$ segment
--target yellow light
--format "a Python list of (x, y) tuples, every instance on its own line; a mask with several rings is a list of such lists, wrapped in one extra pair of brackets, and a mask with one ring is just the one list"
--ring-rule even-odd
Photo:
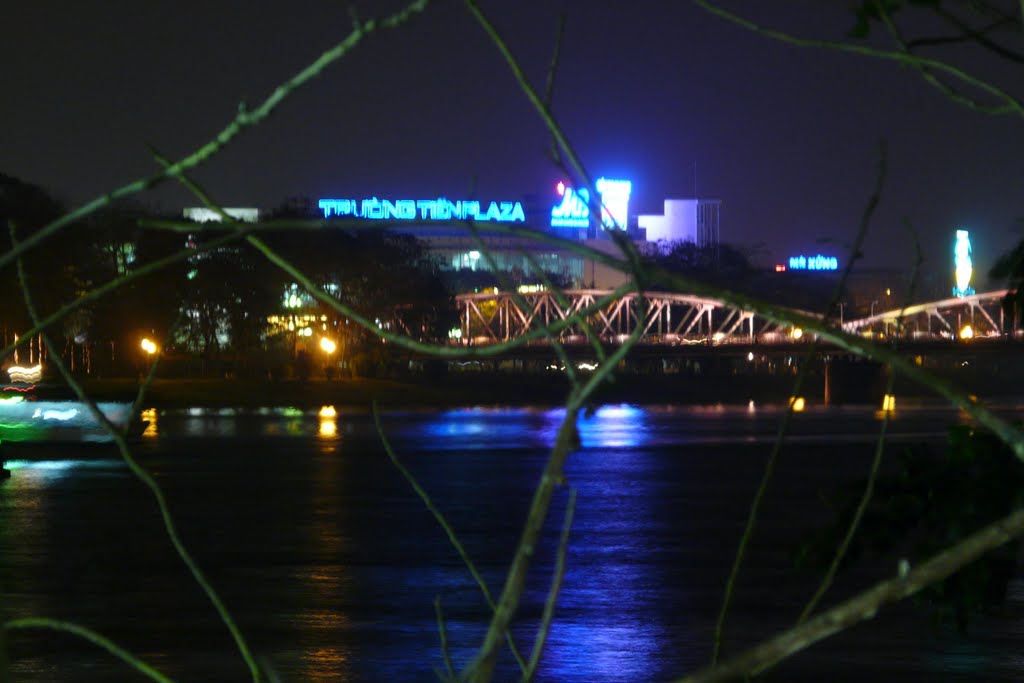
[(886, 288), (886, 296), (890, 296), (891, 294), (891, 290), (890, 288)]
[(143, 350), (148, 354), (152, 355), (156, 353), (157, 347), (155, 343), (147, 338), (143, 338), (140, 345)]
[(960, 338), (965, 340), (973, 338), (974, 334), (972, 327), (969, 325), (965, 325), (961, 330), (959, 334)]
[(792, 333), (792, 337), (795, 339), (800, 339), (803, 335), (802, 329), (798, 327), (797, 327), (793, 329)]
[(883, 412), (891, 412), (895, 410), (895, 399), (894, 395), (886, 394), (883, 399), (882, 408)]
[(336, 349), (336, 343), (328, 338), (323, 336), (320, 341), (320, 346), (323, 351), (328, 354), (332, 354)]
[(329, 438), (337, 436), (337, 426), (335, 421), (331, 420), (324, 420), (320, 422), (318, 435), (323, 438)]
[(337, 414), (335, 409), (333, 405), (325, 405), (320, 409), (319, 413), (319, 417), (327, 419), (331, 418), (335, 418)]
[(790, 397), (789, 401), (793, 412), (802, 412), (805, 408), (805, 399), (802, 397)]
[(33, 384), (39, 382), (42, 377), (42, 368), (41, 363), (31, 367), (11, 366), (7, 371), (10, 377), (11, 382), (16, 383), (24, 383)]
[(154, 438), (158, 436), (157, 417), (157, 411), (152, 408), (141, 411), (140, 419), (148, 423), (145, 428), (142, 434), (142, 438)]

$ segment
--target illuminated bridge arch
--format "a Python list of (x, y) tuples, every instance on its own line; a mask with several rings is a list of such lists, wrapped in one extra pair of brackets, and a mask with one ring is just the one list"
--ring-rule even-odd
[[(903, 335), (918, 339), (947, 339), (964, 335), (990, 337), (1000, 336), (1020, 330), (1021, 321), (1019, 314), (1011, 320), (1007, 319), (1002, 303), (1009, 290), (1000, 290), (913, 305), (905, 308), (886, 311), (861, 319), (844, 322), (841, 328), (850, 333), (874, 333), (895, 334), (898, 324), (902, 323)], [(1010, 330), (1008, 326), (1015, 326), (1017, 330)]]
[[(643, 295), (648, 304), (643, 320), (639, 320), (636, 293), (628, 294), (604, 304), (586, 318), (591, 330), (602, 342), (619, 343), (639, 325), (643, 325), (645, 343), (684, 344), (717, 344), (783, 341), (787, 335), (783, 327), (717, 300), (686, 294), (648, 292)], [(515, 295), (507, 292), (490, 292), (459, 295), (456, 299), (460, 315), (460, 343), (474, 345), (486, 345), (504, 342), (566, 319), (582, 310), (594, 307), (601, 299), (612, 295), (610, 290), (581, 289), (563, 291), (564, 306), (551, 291), (543, 290)], [(559, 332), (558, 339), (565, 344), (583, 344), (587, 342), (584, 329), (577, 323)]]

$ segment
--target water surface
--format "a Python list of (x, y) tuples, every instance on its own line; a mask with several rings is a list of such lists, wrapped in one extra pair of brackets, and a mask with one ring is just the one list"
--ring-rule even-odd
[[(294, 409), (236, 410), (191, 409), (147, 414), (154, 423), (136, 453), (163, 485), (181, 534), (265, 664), (286, 681), (429, 681), (443, 665), (433, 601), (440, 596), (452, 660), (457, 670), (470, 659), (486, 628), (487, 605), (444, 534), (384, 453), (368, 414)], [(571, 456), (565, 476), (579, 494), (564, 585), (538, 680), (593, 682), (667, 680), (706, 664), (725, 576), (782, 412), (778, 406), (638, 407), (602, 407), (580, 420), (581, 448)], [(49, 616), (72, 620), (102, 632), (179, 680), (244, 681), (247, 673), (225, 629), (168, 544), (153, 500), (109, 447), (64, 447), (26, 450), (0, 491), (0, 586), (7, 616)], [(384, 427), (399, 454), (448, 518), (497, 595), (547, 453), (564, 414), (559, 409), (490, 409), (386, 413)], [(799, 415), (782, 456), (737, 592), (724, 650), (734, 653), (792, 622), (813, 590), (812, 577), (792, 570), (791, 551), (803, 533), (829, 519), (821, 495), (866, 473), (881, 419), (872, 408), (811, 409)], [(1020, 654), (1021, 586), (1015, 582), (1006, 610), (977, 621), (967, 639), (932, 627), (924, 614), (902, 604), (766, 674), (768, 680), (1020, 680), (1024, 675)], [(62, 634), (13, 633), (9, 648), (15, 677), (25, 681), (135, 680), (122, 664), (92, 646)], [(528, 653), (550, 578), (567, 492), (559, 491), (516, 623), (516, 642)], [(894, 414), (890, 452), (921, 442), (939, 447), (955, 411), (915, 406)], [(892, 573), (885, 559), (838, 581), (836, 597)], [(514, 680), (516, 664), (505, 654), (496, 680)]]

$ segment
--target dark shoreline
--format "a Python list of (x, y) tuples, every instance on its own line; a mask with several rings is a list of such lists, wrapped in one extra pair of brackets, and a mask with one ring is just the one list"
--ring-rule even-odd
[[(416, 377), (399, 380), (370, 378), (269, 381), (240, 379), (156, 379), (149, 388), (142, 407), (244, 407), (289, 406), (308, 408), (329, 405), (370, 408), (375, 401), (383, 408), (441, 408), (496, 405), (515, 406), (531, 405), (554, 406), (564, 404), (570, 389), (567, 379), (557, 374), (467, 373), (436, 378)], [(749, 401), (783, 404), (792, 393), (795, 377), (789, 374), (771, 375), (697, 376), (685, 374), (649, 375), (624, 375), (614, 378), (613, 382), (600, 387), (589, 402), (596, 405), (609, 403), (698, 405), (719, 404), (746, 405)], [(133, 379), (85, 380), (84, 387), (93, 399), (107, 401), (135, 401), (139, 384)], [(1019, 387), (987, 382), (983, 384), (965, 383), (964, 388), (985, 401), (1023, 398)], [(809, 376), (801, 393), (812, 406), (824, 404), (824, 382), (822, 376)], [(907, 382), (897, 382), (897, 397), (943, 401), (940, 397)], [(874, 390), (849, 404), (881, 404), (881, 393)]]

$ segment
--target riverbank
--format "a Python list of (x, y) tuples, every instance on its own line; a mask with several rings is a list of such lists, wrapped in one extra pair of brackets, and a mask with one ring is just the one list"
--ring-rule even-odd
[[(485, 374), (477, 373), (432, 379), (418, 378), (399, 380), (364, 378), (355, 379), (266, 381), (238, 379), (155, 379), (143, 400), (145, 407), (250, 407), (273, 406), (317, 407), (322, 405), (371, 406), (375, 401), (383, 407), (408, 408), (438, 408), (477, 405), (560, 405), (566, 400), (571, 386), (564, 377), (553, 373), (545, 375)], [(791, 393), (793, 376), (714, 378), (672, 375), (656, 377), (623, 376), (599, 388), (592, 399), (594, 403), (675, 404), (746, 403), (750, 401), (782, 401)], [(92, 398), (107, 401), (134, 401), (138, 390), (137, 381), (129, 379), (85, 380), (84, 387)], [(807, 396), (821, 397), (821, 380), (809, 382)]]
[[(375, 401), (383, 408), (440, 408), (479, 405), (559, 405), (565, 402), (571, 387), (563, 375), (552, 372), (547, 374), (481, 373), (459, 373), (436, 378), (414, 377), (402, 380), (365, 378), (294, 380), (281, 381), (238, 379), (155, 379), (143, 400), (144, 407), (243, 407), (288, 406), (307, 408), (329, 405), (369, 408)], [(692, 375), (688, 374), (634, 375), (626, 374), (597, 389), (590, 403), (630, 403), (640, 405), (677, 404), (704, 405), (717, 403), (743, 405), (749, 402), (784, 402), (792, 393), (795, 377), (791, 374), (763, 375)], [(139, 387), (134, 379), (85, 380), (84, 387), (95, 400), (116, 401), (134, 401)], [(984, 400), (1020, 398), (1019, 388), (964, 382), (965, 389)], [(812, 374), (806, 381), (802, 394), (810, 404), (824, 403), (824, 382), (821, 376)], [(900, 380), (895, 393), (901, 397), (938, 398), (919, 387)], [(850, 402), (859, 403), (881, 403), (880, 387), (870, 398)]]

